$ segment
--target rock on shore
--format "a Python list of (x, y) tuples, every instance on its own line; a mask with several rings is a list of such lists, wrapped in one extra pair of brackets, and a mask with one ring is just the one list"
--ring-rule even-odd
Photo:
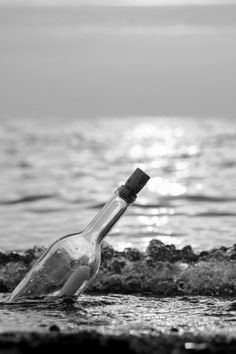
[[(96, 279), (87, 291), (94, 294), (103, 293), (144, 294), (163, 296), (189, 295), (236, 296), (236, 245), (230, 248), (223, 247), (216, 249), (195, 253), (189, 245), (179, 250), (173, 245), (166, 245), (157, 240), (152, 240), (146, 250), (143, 253), (136, 249), (128, 248), (121, 252), (114, 250), (112, 247), (105, 243), (102, 250), (102, 260), (100, 269)], [(7, 253), (0, 252), (0, 292), (11, 292), (23, 277), (44, 250), (43, 248), (36, 247), (21, 253), (13, 252)]]
[(97, 277), (86, 293), (77, 300), (45, 302), (35, 300), (34, 303), (8, 304), (4, 302), (7, 295), (24, 276), (45, 249), (37, 247), (21, 252), (0, 253), (0, 289), (2, 293), (0, 301), (0, 352), (15, 354), (32, 352), (37, 353), (53, 352), (58, 353), (78, 352), (82, 353), (95, 352), (100, 350), (104, 353), (161, 353), (165, 354), (200, 353), (236, 353), (236, 307), (235, 303), (236, 287), (236, 246), (195, 253), (190, 246), (178, 249), (173, 245), (165, 245), (160, 241), (152, 240), (144, 252), (129, 248), (120, 253), (107, 244), (103, 244), (101, 267)]

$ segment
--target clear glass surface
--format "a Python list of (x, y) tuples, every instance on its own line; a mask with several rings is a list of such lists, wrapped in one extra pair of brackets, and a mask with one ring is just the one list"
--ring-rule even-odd
[(29, 272), (12, 293), (8, 301), (10, 302), (25, 298), (41, 296), (77, 296), (82, 293), (93, 280), (97, 273), (99, 268), (101, 255), (101, 243), (103, 239), (124, 212), (129, 204), (116, 194), (106, 203), (106, 204), (84, 231), (80, 233), (65, 236), (60, 239), (51, 245), (48, 250), (44, 253)]

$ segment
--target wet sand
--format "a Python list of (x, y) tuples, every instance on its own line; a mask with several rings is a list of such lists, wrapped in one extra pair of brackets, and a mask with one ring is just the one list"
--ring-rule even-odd
[(8, 293), (24, 275), (44, 249), (36, 248), (22, 252), (0, 253), (0, 285), (2, 293), (0, 299), (0, 351), (15, 353), (27, 353), (33, 350), (39, 353), (47, 350), (59, 352), (72, 351), (86, 352), (101, 349), (106, 353), (114, 352), (143, 353), (182, 353), (192, 352), (213, 353), (234, 353), (236, 349), (236, 314), (235, 257), (236, 247), (215, 249), (198, 253), (194, 253), (190, 246), (178, 250), (172, 245), (164, 245), (161, 241), (153, 240), (144, 253), (134, 249), (126, 249), (122, 252), (117, 251), (107, 244), (103, 247), (101, 268), (95, 281), (88, 291), (76, 301), (72, 299), (48, 300), (36, 299), (19, 303), (5, 303)]
[[(211, 297), (175, 297), (167, 298), (125, 295), (116, 295), (110, 295), (98, 296), (82, 295), (76, 303), (71, 300), (48, 302), (37, 301), (19, 304), (7, 304), (2, 302), (0, 306), (1, 321), (0, 330), (0, 350), (4, 349), (8, 352), (27, 352), (34, 350), (41, 352), (49, 349), (61, 352), (68, 350), (78, 350), (78, 347), (86, 352), (100, 348), (106, 352), (112, 351), (117, 352), (122, 350), (129, 353), (153, 353), (157, 350), (162, 353), (173, 352), (178, 353), (193, 352), (216, 353), (233, 353), (236, 349), (236, 303), (231, 299)], [(4, 301), (5, 295), (0, 298)]]

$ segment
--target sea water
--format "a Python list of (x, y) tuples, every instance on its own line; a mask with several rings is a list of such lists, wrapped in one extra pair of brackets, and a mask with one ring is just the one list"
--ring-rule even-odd
[(46, 246), (60, 236), (82, 230), (107, 200), (110, 195), (127, 177), (137, 165), (151, 175), (151, 180), (133, 205), (107, 238), (114, 247), (121, 250), (125, 247), (136, 247), (143, 250), (152, 239), (156, 238), (167, 244), (174, 244), (179, 247), (189, 244), (197, 251), (223, 245), (230, 246), (235, 243), (235, 233), (236, 185), (235, 181), (236, 165), (236, 127), (233, 119), (180, 117), (143, 117), (79, 118), (67, 119), (15, 119), (3, 121), (0, 129), (0, 183), (1, 187), (0, 206), (1, 217), (0, 224), (2, 249), (24, 249), (36, 245)]

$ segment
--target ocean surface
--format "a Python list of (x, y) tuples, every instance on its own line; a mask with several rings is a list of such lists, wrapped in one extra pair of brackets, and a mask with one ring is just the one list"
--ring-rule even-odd
[(23, 249), (37, 245), (46, 246), (61, 236), (82, 230), (94, 216), (115, 190), (132, 172), (138, 165), (152, 177), (147, 186), (112, 231), (106, 240), (120, 251), (126, 247), (137, 247), (143, 251), (151, 239), (158, 239), (168, 244), (175, 244), (178, 248), (189, 244), (196, 250), (203, 250), (223, 245), (230, 246), (235, 243), (236, 217), (236, 125), (234, 119), (178, 117), (111, 117), (107, 118), (36, 119), (2, 120), (0, 131), (0, 184), (1, 188), (0, 203), (0, 248), (4, 250)]

